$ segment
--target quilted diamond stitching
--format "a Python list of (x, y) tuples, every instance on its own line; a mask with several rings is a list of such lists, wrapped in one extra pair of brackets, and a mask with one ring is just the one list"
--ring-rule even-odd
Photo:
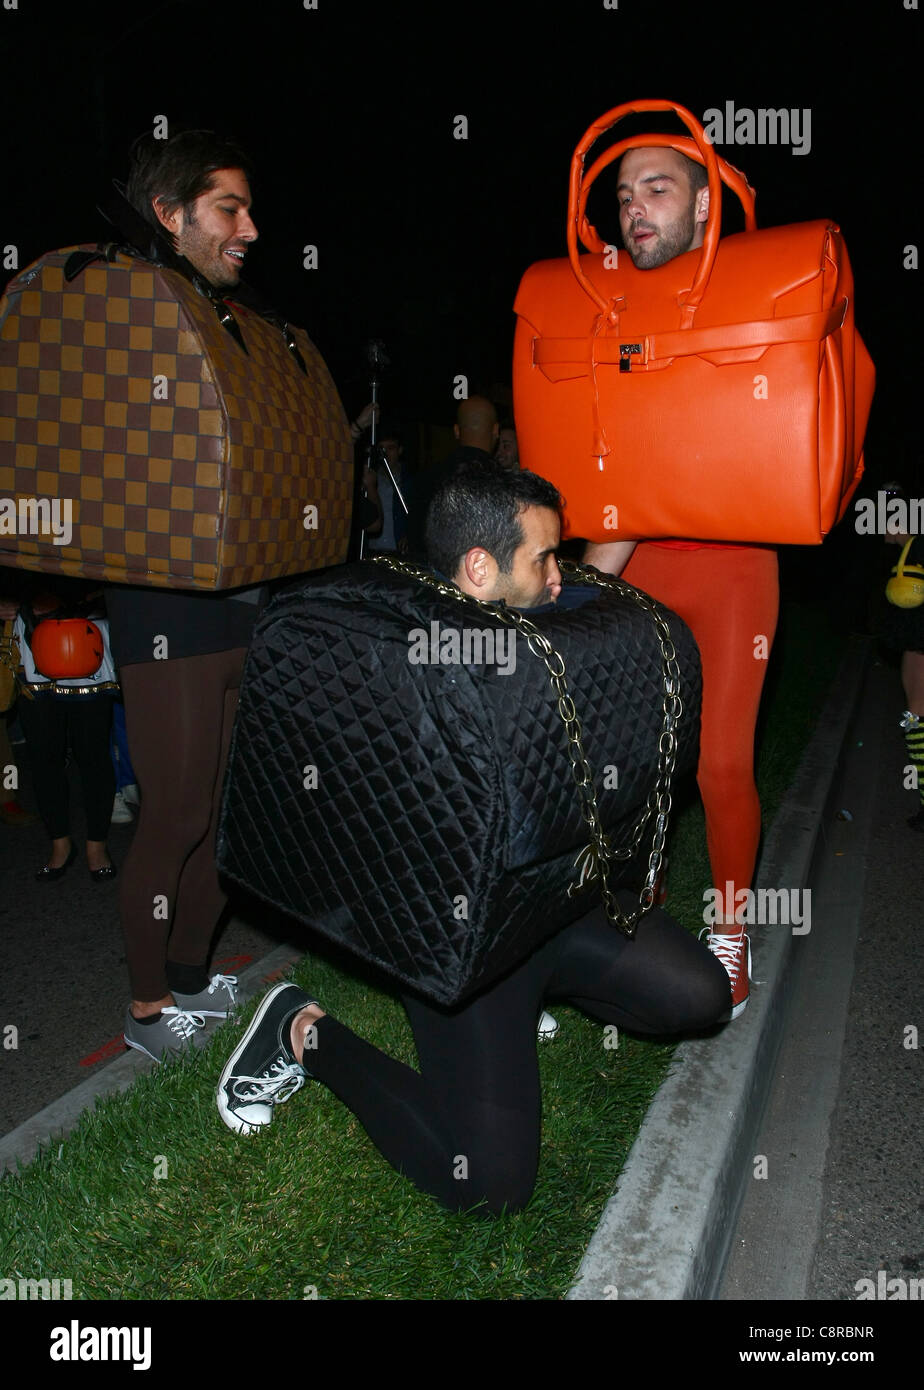
[[(459, 624), (459, 609), (403, 578), (363, 564), (318, 577), (278, 598), (258, 623), (245, 673), (226, 786), (219, 846), (219, 865), (230, 878), (428, 996), (448, 1004), (502, 972), (560, 926), (590, 910), (596, 898), (566, 898), (574, 854), (588, 840), (567, 758), (566, 741), (543, 665), (521, 645), (514, 674), (502, 677), (492, 667), (412, 667), (407, 659), (407, 632), (436, 618), (444, 625)], [(604, 824), (616, 843), (631, 825), (653, 782), (660, 722), (660, 651), (650, 619), (630, 601), (608, 594), (582, 608), (536, 619), (563, 655), (582, 722)], [(699, 658), (689, 630), (669, 614), (685, 684), (678, 771), (696, 761)], [(619, 767), (619, 788), (604, 788), (601, 771), (609, 763)], [(303, 788), (304, 766), (317, 766), (318, 788)], [(460, 894), (467, 900), (467, 919), (458, 912)]]

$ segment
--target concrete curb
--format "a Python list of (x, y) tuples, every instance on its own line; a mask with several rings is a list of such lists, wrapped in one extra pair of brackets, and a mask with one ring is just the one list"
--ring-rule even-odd
[[(789, 928), (754, 932), (752, 979), (755, 983), (745, 1015), (713, 1038), (686, 1042), (678, 1048), (668, 1077), (653, 1102), (567, 1296), (568, 1300), (681, 1300), (713, 1298), (718, 1291), (744, 1188), (751, 1174), (755, 1141), (772, 1082), (792, 976), (796, 939)], [(858, 701), (874, 644), (872, 639), (854, 639), (843, 661), (816, 730), (765, 841), (754, 886), (758, 888), (807, 888), (819, 842), (828, 816), (843, 744)]]
[[(92, 1107), (96, 1098), (128, 1090), (139, 1075), (158, 1065), (133, 1048), (125, 1053), (21, 1124), (0, 1139), (0, 1176), (5, 1171), (14, 1171), (34, 1158), (42, 1145), (67, 1135), (76, 1125), (84, 1111)], [(282, 945), (238, 974), (239, 998), (243, 1003), (260, 990), (268, 977), (281, 973), (302, 958), (303, 952), (291, 946)], [(193, 1039), (194, 1046), (203, 1047), (210, 1039), (215, 1029), (208, 1028)]]

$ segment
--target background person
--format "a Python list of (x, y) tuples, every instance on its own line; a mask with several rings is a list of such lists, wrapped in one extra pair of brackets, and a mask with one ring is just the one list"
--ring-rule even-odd
[[(910, 766), (914, 768), (917, 776), (918, 808), (906, 823), (915, 831), (924, 832), (924, 602), (908, 607), (900, 607), (888, 600), (883, 583), (874, 597), (871, 607), (872, 625), (880, 639), (891, 651), (900, 654), (900, 672), (906, 706), (900, 721)], [(902, 549), (911, 542), (906, 558), (907, 565), (924, 567), (924, 537), (901, 533), (885, 535), (885, 544)], [(885, 483), (883, 490), (886, 497), (908, 500), (904, 489), (899, 483)]]
[(444, 460), (433, 466), (418, 479), (408, 521), (408, 546), (410, 554), (419, 559), (426, 558), (426, 530), (428, 509), (432, 498), (445, 480), (464, 464), (491, 465), (498, 438), (498, 422), (496, 409), (490, 400), (480, 395), (474, 395), (459, 402), (453, 431), (457, 446)]
[[(13, 626), (23, 669), (17, 712), (29, 754), (36, 801), (52, 847), (48, 859), (34, 876), (41, 882), (52, 882), (62, 878), (78, 856), (72, 837), (67, 759), (70, 752), (79, 772), (86, 816), (87, 835), (85, 849), (88, 870), (94, 881), (102, 883), (117, 877), (106, 846), (116, 781), (109, 752), (113, 702), (119, 691), (109, 643), (108, 625), (100, 606), (87, 614), (102, 639), (102, 648), (89, 659), (101, 658), (95, 669), (77, 677), (54, 679), (37, 668), (28, 637), (21, 604)], [(58, 599), (44, 596), (30, 609), (30, 621), (55, 618)], [(2, 611), (7, 613), (12, 604), (4, 604)]]
[(505, 423), (499, 427), (497, 445), (494, 455), (495, 461), (505, 467), (513, 469), (519, 467), (519, 455), (515, 427), (510, 423)]
[[(375, 467), (366, 469), (364, 480), (367, 496), (377, 509), (377, 519), (365, 528), (370, 552), (398, 551), (404, 549), (408, 526), (408, 519), (390, 475), (384, 464), (378, 461)], [(403, 444), (397, 429), (386, 427), (376, 446), (388, 464), (407, 506), (411, 507), (411, 480), (405, 466)]]

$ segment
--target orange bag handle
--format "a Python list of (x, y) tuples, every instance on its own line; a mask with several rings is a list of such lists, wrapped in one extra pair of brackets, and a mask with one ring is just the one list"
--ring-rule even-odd
[[(570, 263), (580, 285), (612, 324), (618, 323), (617, 299), (607, 300), (590, 281), (581, 268), (578, 241), (579, 231), (585, 246), (584, 231), (603, 248), (595, 231), (586, 221), (586, 201), (591, 183), (613, 159), (630, 147), (677, 147), (675, 138), (656, 135), (640, 136), (621, 142), (598, 159), (585, 178), (584, 169), (586, 155), (597, 140), (627, 115), (649, 112), (674, 112), (689, 129), (699, 160), (707, 169), (710, 203), (701, 257), (691, 289), (682, 299), (681, 329), (690, 326), (708, 285), (718, 248), (721, 227), (722, 175), (714, 149), (698, 119), (687, 109), (674, 102), (652, 99), (625, 103), (607, 112), (590, 126), (575, 150), (570, 169), (567, 238)], [(740, 172), (727, 165), (729, 185), (741, 200), (745, 211), (747, 230), (755, 230), (753, 194)], [(681, 145), (679, 153), (688, 153)]]

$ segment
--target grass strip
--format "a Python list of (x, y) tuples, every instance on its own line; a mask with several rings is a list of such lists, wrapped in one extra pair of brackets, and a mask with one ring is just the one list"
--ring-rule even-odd
[[(527, 1210), (493, 1220), (447, 1213), (387, 1166), (348, 1109), (316, 1082), (279, 1110), (268, 1132), (238, 1137), (224, 1128), (213, 1103), (217, 1076), (255, 1003), (240, 1020), (220, 1027), (206, 1049), (140, 1078), (129, 1092), (101, 1099), (66, 1140), (46, 1147), (28, 1167), (0, 1182), (0, 1277), (71, 1279), (75, 1299), (549, 1299), (563, 1296), (675, 1049), (621, 1035), (616, 1049), (605, 1047), (603, 1028), (572, 1010), (555, 1006), (562, 1028), (556, 1040), (539, 1048), (543, 1096), (543, 1142), (536, 1193)], [(767, 823), (778, 807), (837, 668), (844, 642), (829, 630), (820, 607), (784, 608), (769, 685), (767, 716), (761, 738), (757, 777)], [(303, 959), (293, 978), (322, 1000), (331, 1013), (394, 1056), (414, 1065), (414, 1045), (404, 1012), (397, 1001), (314, 956)], [(692, 931), (702, 926), (703, 890), (709, 882), (702, 809), (692, 801), (677, 814), (672, 840), (668, 907)]]

